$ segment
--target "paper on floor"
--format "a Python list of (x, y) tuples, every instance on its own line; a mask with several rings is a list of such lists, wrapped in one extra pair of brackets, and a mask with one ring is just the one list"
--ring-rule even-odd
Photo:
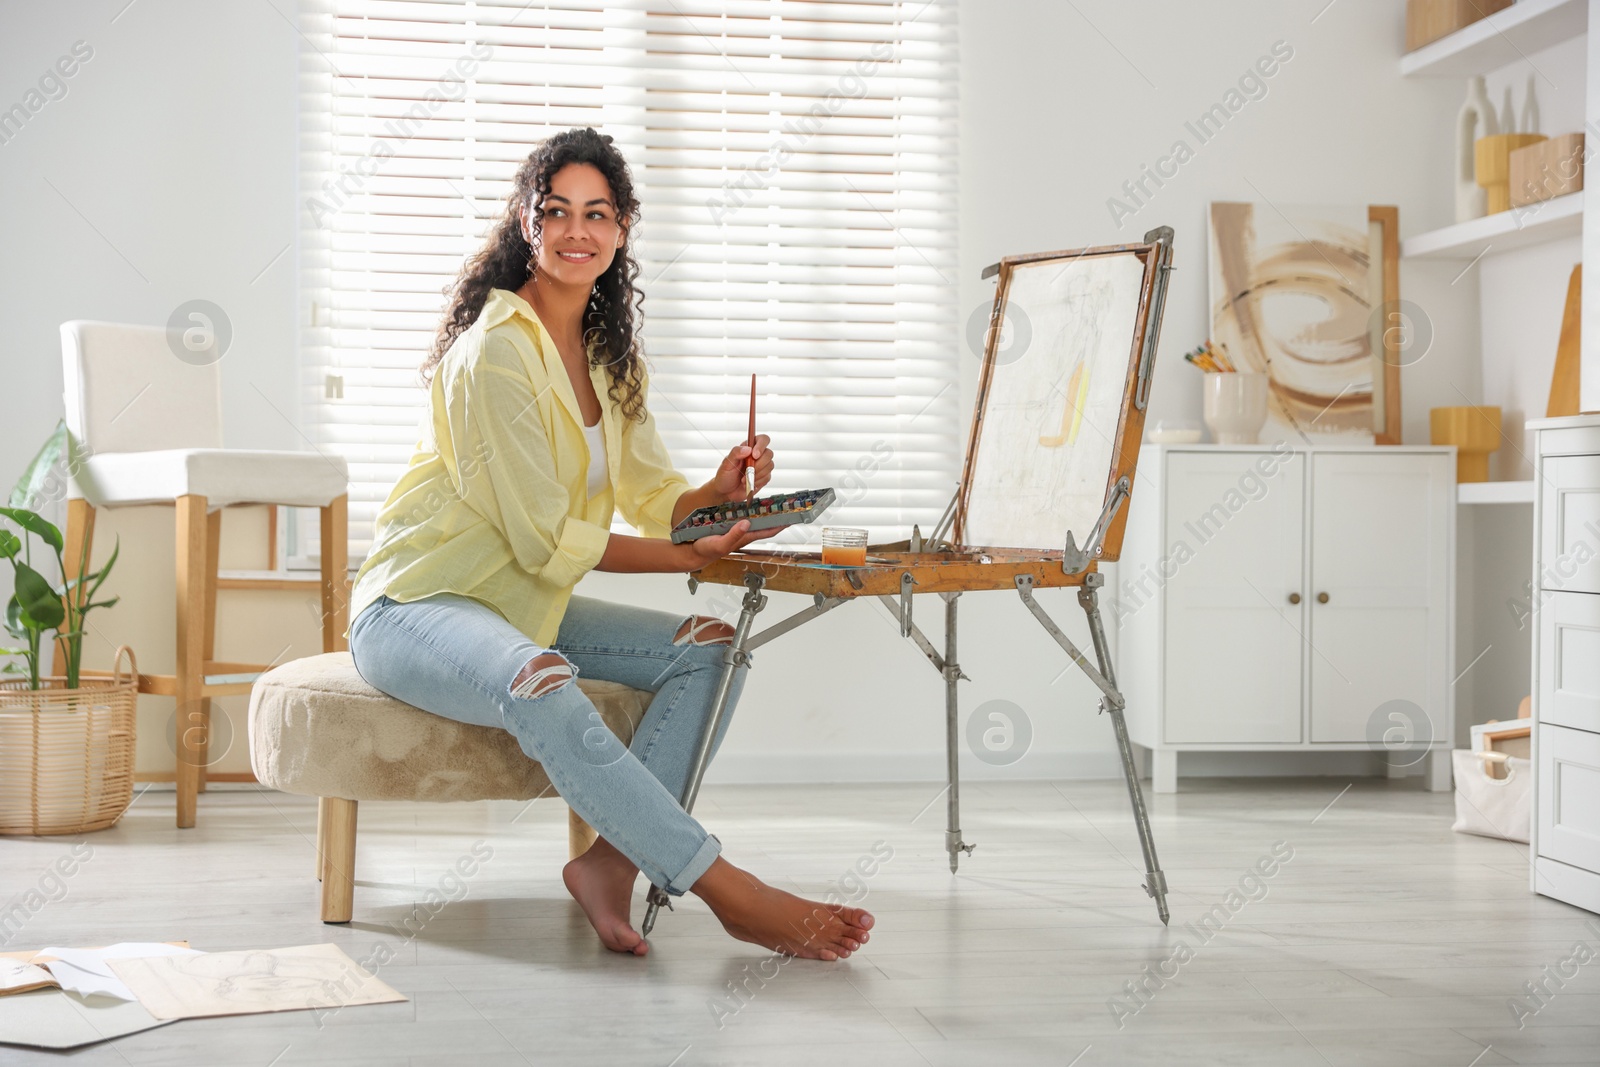
[(404, 1001), (405, 997), (359, 966), (335, 944), (317, 944), (290, 948), (225, 952), (158, 958), (109, 960), (110, 967), (154, 1017), (161, 1019), (327, 1008)]
[(168, 1021), (158, 1020), (139, 1004), (100, 997), (86, 999), (52, 988), (0, 998), (0, 1043), (59, 1049), (72, 1048), (166, 1025)]
[(42, 964), (55, 978), (62, 988), (86, 996), (96, 995), (131, 1001), (139, 999), (109, 967), (108, 961), (115, 959), (203, 955), (196, 950), (160, 943), (131, 942), (91, 949), (45, 948), (38, 956), (56, 958)]

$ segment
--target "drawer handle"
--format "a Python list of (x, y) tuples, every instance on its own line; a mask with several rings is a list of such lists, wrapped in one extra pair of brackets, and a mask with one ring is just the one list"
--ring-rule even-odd
[(1291, 605), (1298, 605), (1302, 599), (1301, 595), (1297, 592), (1291, 592), (1288, 596), (1288, 600)]
[(1319, 592), (1317, 595), (1317, 602), (1321, 604), (1327, 604), (1330, 598), (1328, 592)]

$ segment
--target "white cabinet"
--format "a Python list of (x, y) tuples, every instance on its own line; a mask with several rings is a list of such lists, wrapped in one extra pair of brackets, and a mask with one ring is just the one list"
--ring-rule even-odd
[[(1393, 456), (1373, 448), (1359, 453), (1313, 453), (1309, 500), (1311, 533), (1306, 542), (1312, 596), (1305, 605), (1310, 681), (1310, 740), (1314, 742), (1365, 742), (1373, 739), (1373, 712), (1392, 701), (1404, 701), (1426, 711), (1432, 722), (1431, 738), (1450, 743), (1444, 712), (1449, 704), (1451, 565), (1447, 566), (1454, 528), (1454, 478), (1439, 454), (1404, 454)], [(1394, 723), (1384, 713), (1379, 738)]]
[(1532, 603), (1535, 618), (1533, 648), (1533, 765), (1535, 778), (1531, 884), (1535, 891), (1593, 911), (1600, 911), (1600, 416), (1578, 416), (1528, 422), (1535, 435), (1535, 516)]
[[(1286, 624), (1289, 597), (1303, 589), (1302, 545), (1304, 456), (1287, 456), (1266, 491), (1240, 487), (1240, 453), (1183, 453), (1169, 484), (1164, 548), (1173, 575), (1155, 595), (1163, 599), (1169, 618), (1187, 620), (1165, 643), (1166, 708), (1164, 741), (1204, 744), (1220, 737), (1247, 742), (1300, 742), (1302, 738), (1302, 642), (1293, 624)], [(1230, 511), (1230, 493), (1243, 502)], [(1162, 605), (1147, 603), (1143, 610), (1160, 611)], [(1153, 488), (1143, 483), (1134, 499)]]
[(1177, 753), (1189, 751), (1379, 751), (1401, 767), (1428, 759), (1431, 787), (1448, 789), (1453, 720), (1451, 682), (1455, 483), (1453, 455), (1449, 449), (1171, 446), (1148, 448), (1141, 462), (1112, 604), (1132, 741), (1151, 750), (1156, 792), (1175, 790)]

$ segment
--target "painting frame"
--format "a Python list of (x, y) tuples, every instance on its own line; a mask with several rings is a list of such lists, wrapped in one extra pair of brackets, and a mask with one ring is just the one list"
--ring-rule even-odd
[(1375, 375), (1374, 404), (1374, 440), (1376, 445), (1397, 446), (1403, 444), (1401, 370), (1403, 325), (1398, 319), (1404, 315), (1400, 305), (1398, 207), (1393, 205), (1368, 205), (1369, 249), (1375, 249), (1380, 257), (1382, 305), (1375, 356), (1381, 360), (1381, 377)]
[[(997, 278), (954, 514), (953, 543), (967, 550), (1008, 549), (1061, 553), (1071, 532), (1081, 538), (1076, 544), (1097, 562), (1113, 562), (1119, 557), (1148, 405), (1169, 274), (1172, 268), (1173, 230), (1161, 226), (1146, 233), (1142, 242), (1008, 256), (984, 271), (984, 276)], [(1092, 544), (1090, 531), (1067, 530), (1050, 545), (1000, 545), (971, 543), (970, 534), (975, 478), (985, 440), (984, 430), (994, 391), (1002, 331), (1018, 270), (1056, 262), (1064, 264), (1103, 257), (1133, 257), (1140, 269), (1130, 342), (1120, 378), (1120, 407), (1102, 492), (1097, 541)]]

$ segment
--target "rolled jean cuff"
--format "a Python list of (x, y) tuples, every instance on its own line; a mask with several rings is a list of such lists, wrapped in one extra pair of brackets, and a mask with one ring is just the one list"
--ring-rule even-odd
[(720, 840), (713, 835), (708, 835), (704, 842), (683, 869), (669, 879), (667, 884), (662, 887), (669, 895), (680, 896), (689, 890), (707, 871), (721, 852)]

